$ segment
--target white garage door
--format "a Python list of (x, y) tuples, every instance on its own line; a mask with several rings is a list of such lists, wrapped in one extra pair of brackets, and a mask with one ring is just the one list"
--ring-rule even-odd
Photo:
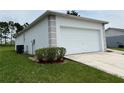
[(65, 47), (67, 50), (67, 54), (81, 53), (90, 52), (100, 51), (101, 50), (100, 41), (100, 31), (96, 30), (79, 29), (75, 28), (66, 28), (62, 27), (61, 29), (60, 27), (60, 46)]

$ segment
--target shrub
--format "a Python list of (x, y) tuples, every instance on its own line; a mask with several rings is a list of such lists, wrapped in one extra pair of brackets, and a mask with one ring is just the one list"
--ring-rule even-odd
[(39, 61), (40, 62), (51, 63), (58, 62), (62, 62), (64, 60), (64, 56), (66, 52), (66, 49), (62, 47), (53, 47), (49, 48), (43, 48), (36, 50), (36, 55)]

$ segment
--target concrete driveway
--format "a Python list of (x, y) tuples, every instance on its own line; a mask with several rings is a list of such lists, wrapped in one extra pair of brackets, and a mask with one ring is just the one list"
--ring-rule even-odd
[(120, 53), (116, 52), (100, 52), (98, 53), (93, 53), (81, 54), (71, 55), (67, 55), (66, 58), (82, 63), (88, 65), (92, 67), (94, 67), (98, 69), (114, 75), (116, 75), (124, 79), (124, 54), (123, 54), (124, 52)]

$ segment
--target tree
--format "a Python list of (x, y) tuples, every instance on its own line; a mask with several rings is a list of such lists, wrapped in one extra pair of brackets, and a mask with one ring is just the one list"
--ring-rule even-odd
[(70, 10), (72, 11), (67, 11), (67, 15), (68, 14), (76, 16), (81, 16), (78, 14), (79, 13), (74, 10)]
[(67, 14), (70, 14), (70, 11), (67, 11)]
[(5, 40), (5, 45), (8, 38), (9, 38), (8, 35), (10, 33), (9, 28), (9, 26), (7, 22), (0, 22), (0, 26), (2, 33), (2, 38), (6, 39)]
[(11, 21), (7, 22), (0, 22), (0, 42), (2, 45), (2, 41), (4, 38), (5, 44), (7, 43), (7, 39), (10, 39), (10, 42), (12, 45), (14, 40), (12, 39), (16, 37), (13, 37), (17, 34), (16, 33), (22, 32), (21, 31), (29, 26), (29, 25), (30, 24), (26, 23), (23, 25), (19, 24), (21, 23), (15, 23), (14, 21)]
[(0, 44), (2, 44), (2, 28), (0, 26)]
[(8, 23), (10, 32), (10, 37), (11, 41), (10, 42), (12, 46), (12, 44), (13, 39), (15, 28), (15, 26), (13, 21), (9, 21)]
[(18, 23), (15, 23), (14, 25), (16, 28), (16, 33), (18, 33), (24, 29), (24, 27)]

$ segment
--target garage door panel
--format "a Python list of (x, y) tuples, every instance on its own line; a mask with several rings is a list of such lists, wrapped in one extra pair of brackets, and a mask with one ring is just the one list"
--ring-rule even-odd
[(60, 39), (60, 46), (62, 46), (66, 48), (67, 50), (67, 54), (79, 53), (88, 52), (100, 51), (100, 37), (99, 39), (100, 35), (99, 32), (101, 31), (91, 30), (72, 28), (66, 28), (62, 27), (61, 29), (60, 27), (60, 36), (61, 34)]

